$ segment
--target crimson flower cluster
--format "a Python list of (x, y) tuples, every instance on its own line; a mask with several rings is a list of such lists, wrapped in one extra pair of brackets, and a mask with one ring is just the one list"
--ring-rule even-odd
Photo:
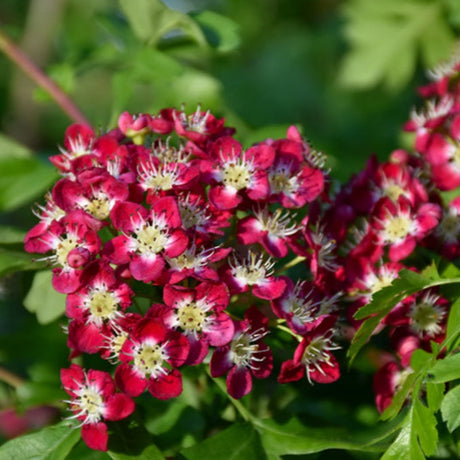
[[(283, 338), (300, 342), (292, 360), (282, 364), (279, 382), (299, 379), (305, 374), (310, 381), (331, 382), (339, 377), (339, 367), (333, 356), (337, 297), (334, 285), (327, 287), (323, 280), (334, 275), (335, 266), (327, 257), (321, 231), (310, 232), (302, 221), (310, 208), (320, 209), (320, 199), (325, 199), (328, 180), (322, 155), (312, 149), (295, 127), (289, 128), (285, 139), (269, 139), (245, 149), (234, 137), (234, 129), (225, 126), (224, 121), (199, 108), (189, 115), (182, 109), (163, 109), (156, 115), (122, 113), (116, 129), (98, 135), (88, 126), (76, 124), (68, 127), (60, 153), (49, 158), (62, 176), (35, 212), (40, 221), (26, 234), (25, 247), (28, 252), (41, 253), (53, 267), (53, 288), (66, 295), (67, 334), (71, 360), (85, 354), (98, 355), (114, 372), (84, 369), (76, 364), (62, 370), (62, 383), (71, 399), (67, 402), (82, 426), (82, 437), (92, 449), (107, 450), (109, 422), (130, 416), (134, 409), (134, 399), (145, 392), (162, 401), (182, 394), (182, 366), (209, 365), (212, 377), (225, 376), (229, 395), (238, 399), (250, 392), (254, 379), (268, 378), (273, 368), (272, 350), (264, 339), (278, 326), (291, 333)], [(314, 273), (309, 280), (294, 282), (282, 274), (285, 264), (301, 261)]]
[[(109, 428), (106, 423), (128, 417), (135, 409), (134, 399), (146, 392), (162, 401), (182, 394), (182, 366), (209, 365), (211, 377), (226, 376), (227, 391), (235, 399), (250, 393), (254, 379), (268, 378), (275, 367), (279, 384), (305, 379), (311, 383), (332, 383), (341, 376), (335, 351), (353, 336), (360, 324), (353, 316), (357, 310), (371, 301), (374, 293), (393, 282), (402, 269), (422, 270), (419, 248), (453, 261), (460, 255), (460, 198), (448, 200), (444, 192), (460, 187), (460, 64), (453, 61), (432, 73), (433, 83), (420, 89), (427, 100), (426, 110), (413, 113), (405, 129), (415, 132), (414, 151), (395, 150), (384, 163), (371, 156), (366, 168), (341, 186), (334, 186), (325, 167), (325, 156), (311, 148), (293, 125), (283, 139), (268, 139), (247, 148), (234, 138), (235, 131), (208, 111), (197, 110), (189, 115), (182, 109), (165, 108), (155, 115), (122, 113), (116, 129), (97, 135), (90, 127), (76, 124), (68, 127), (60, 153), (50, 158), (62, 176), (35, 212), (40, 221), (26, 234), (25, 247), (28, 252), (42, 253), (53, 267), (53, 287), (67, 296), (66, 307), (69, 359), (85, 354), (98, 355), (113, 372), (82, 368), (76, 364), (62, 370), (62, 383), (70, 397), (69, 406), (82, 426), (82, 437), (92, 449), (107, 450)], [(437, 290), (432, 289), (406, 297), (382, 321), (374, 333), (387, 332), (392, 349), (379, 360), (374, 386), (377, 408), (383, 412), (410, 372), (410, 356), (416, 348), (430, 349), (430, 341), (443, 341), (450, 304)], [(290, 359), (280, 360), (274, 350), (282, 342), (282, 357), (290, 346)], [(269, 337), (277, 331), (277, 342)]]

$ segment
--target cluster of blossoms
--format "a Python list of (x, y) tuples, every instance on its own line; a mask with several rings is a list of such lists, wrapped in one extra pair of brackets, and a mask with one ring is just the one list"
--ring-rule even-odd
[[(53, 267), (53, 288), (66, 295), (66, 328), (71, 360), (83, 354), (99, 355), (113, 371), (86, 370), (75, 364), (62, 371), (62, 383), (71, 399), (67, 402), (82, 426), (82, 437), (92, 449), (107, 450), (108, 434), (107, 422), (127, 417), (134, 411), (134, 399), (147, 391), (162, 401), (182, 394), (181, 366), (209, 365), (212, 377), (225, 376), (229, 395), (239, 399), (251, 391), (253, 378), (267, 378), (273, 371), (272, 349), (263, 341), (278, 325), (292, 334), (284, 338), (299, 342), (292, 359), (283, 363), (278, 378), (281, 383), (307, 376), (310, 381), (331, 382), (339, 377), (339, 367), (333, 355), (338, 296), (334, 285), (326, 285), (336, 268), (330, 254), (334, 247), (311, 217), (318, 214), (320, 199), (326, 199), (327, 180), (323, 155), (311, 149), (294, 126), (288, 129), (286, 139), (270, 139), (246, 149), (233, 137), (234, 131), (209, 112), (202, 111), (186, 114), (184, 110), (165, 109), (156, 115), (122, 113), (117, 128), (98, 136), (89, 126), (73, 125), (67, 129), (61, 153), (50, 158), (62, 176), (36, 212), (39, 222), (26, 235), (25, 247), (28, 252), (42, 253)], [(282, 273), (292, 260), (305, 263), (308, 276), (295, 284)]]
[[(234, 131), (209, 112), (198, 109), (189, 115), (182, 109), (163, 109), (156, 115), (122, 113), (117, 128), (100, 135), (82, 124), (68, 127), (60, 154), (49, 158), (62, 175), (36, 213), (40, 222), (27, 233), (25, 244), (26, 251), (47, 254), (44, 258), (53, 264), (53, 287), (67, 296), (66, 307), (68, 342), (71, 359), (84, 354), (98, 355), (113, 371), (86, 370), (75, 364), (61, 371), (62, 384), (70, 396), (69, 407), (81, 424), (83, 440), (93, 449), (107, 450), (108, 428), (105, 422), (127, 418), (135, 409), (134, 399), (147, 391), (155, 398), (165, 400), (182, 394), (181, 366), (209, 365), (211, 377), (225, 376), (229, 395), (239, 399), (251, 391), (254, 380), (271, 376), (275, 364), (278, 382), (284, 383), (306, 378), (309, 382), (330, 383), (341, 377), (335, 350), (360, 327), (353, 314), (371, 301), (374, 293), (397, 278), (402, 268), (418, 271), (420, 262), (414, 255), (422, 246), (452, 261), (460, 255), (460, 197), (446, 203), (443, 193), (460, 187), (460, 65), (453, 64), (434, 74), (435, 82), (421, 89), (429, 100), (426, 112), (414, 113), (406, 128), (416, 133), (414, 153), (396, 149), (385, 163), (372, 156), (365, 169), (341, 187), (334, 187), (325, 167), (325, 156), (311, 148), (293, 125), (284, 139), (268, 139), (246, 149), (234, 137)], [(383, 319), (376, 332), (386, 329), (393, 352), (374, 376), (377, 409), (384, 410), (410, 371), (410, 356), (416, 348), (430, 349), (430, 341), (442, 342), (450, 303), (436, 290), (427, 290), (404, 299)], [(269, 336), (276, 330), (291, 349), (291, 358), (277, 364)], [(290, 268), (295, 265), (298, 279), (292, 280)]]

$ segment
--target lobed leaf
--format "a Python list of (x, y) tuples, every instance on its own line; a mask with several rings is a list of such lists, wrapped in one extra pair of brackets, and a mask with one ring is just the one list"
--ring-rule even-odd
[(441, 404), (441, 411), (442, 419), (445, 421), (450, 432), (452, 432), (460, 426), (460, 386), (456, 386), (446, 394)]
[(353, 88), (365, 89), (382, 82), (390, 89), (398, 89), (408, 82), (415, 70), (417, 57), (420, 49), (425, 66), (431, 66), (448, 56), (455, 39), (445, 18), (443, 2), (418, 0), (388, 0), (376, 2), (369, 0), (354, 0), (346, 3), (344, 14), (347, 21), (345, 32), (351, 47), (343, 60), (339, 73), (339, 80), (343, 85)]

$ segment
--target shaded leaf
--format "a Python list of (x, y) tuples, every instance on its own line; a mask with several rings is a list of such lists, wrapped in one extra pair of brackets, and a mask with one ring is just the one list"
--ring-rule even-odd
[(33, 256), (24, 252), (18, 251), (9, 250), (0, 247), (0, 276), (4, 276), (18, 271), (25, 270), (36, 270), (44, 267), (46, 264), (41, 264), (34, 261)]
[(225, 460), (236, 460), (257, 459), (263, 460), (267, 458), (262, 447), (258, 432), (248, 423), (235, 424), (198, 444), (181, 451), (182, 457), (191, 460), (201, 460), (205, 458), (213, 458)]
[(80, 438), (80, 431), (71, 427), (68, 422), (62, 422), (54, 426), (47, 427), (35, 433), (22, 436), (9, 441), (0, 447), (0, 458), (4, 459), (31, 460), (63, 460)]
[(0, 244), (22, 244), (26, 233), (22, 230), (15, 227), (9, 226), (0, 225)]
[(165, 460), (160, 451), (153, 442), (151, 435), (141, 426), (130, 426), (125, 422), (111, 424), (112, 433), (109, 438), (108, 453), (113, 460)]
[(169, 32), (178, 32), (179, 31), (201, 45), (207, 45), (203, 32), (195, 21), (187, 15), (181, 12), (169, 8), (159, 0), (120, 0), (120, 5), (133, 31), (140, 40), (152, 46), (156, 46), (161, 39)]
[(294, 418), (284, 424), (280, 424), (272, 420), (264, 420), (256, 424), (266, 451), (274, 455), (297, 455), (313, 453), (329, 449), (342, 449), (362, 451), (383, 451), (388, 445), (386, 440), (396, 432), (400, 425), (399, 418), (384, 424), (379, 424), (371, 428), (364, 428), (360, 430), (351, 431), (341, 428), (322, 428), (306, 427), (298, 420)]
[(193, 16), (193, 17), (202, 28), (209, 43), (220, 52), (225, 53), (235, 50), (241, 44), (241, 38), (238, 32), (238, 26), (234, 21), (227, 17), (211, 11), (203, 11)]
[(30, 290), (24, 300), (24, 306), (29, 311), (36, 314), (38, 322), (41, 324), (47, 324), (59, 318), (65, 312), (65, 295), (54, 290), (52, 286), (52, 272), (48, 270), (42, 271), (36, 273)]

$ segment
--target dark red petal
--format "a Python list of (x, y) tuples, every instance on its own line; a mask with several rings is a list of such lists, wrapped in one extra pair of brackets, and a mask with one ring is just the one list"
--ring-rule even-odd
[(71, 364), (70, 368), (66, 369), (61, 369), (60, 374), (61, 381), (64, 388), (66, 392), (73, 396), (75, 395), (74, 391), (80, 388), (80, 384), (84, 383), (85, 379), (85, 374), (83, 370), (79, 365), (75, 364)]
[(213, 353), (210, 363), (210, 368), (211, 376), (215, 378), (215, 377), (219, 377), (223, 375), (229, 371), (233, 367), (234, 363), (230, 358), (230, 351), (229, 347), (224, 347), (220, 348), (217, 348)]
[(190, 348), (190, 344), (188, 339), (184, 335), (177, 331), (169, 331), (166, 337), (167, 344), (165, 350), (168, 356), (168, 363), (174, 367), (178, 367), (184, 364), (188, 357)]
[(55, 290), (61, 293), (65, 294), (69, 294), (74, 292), (80, 287), (80, 283), (81, 271), (79, 270), (70, 269), (66, 270), (58, 268), (52, 269), (53, 275), (52, 280), (52, 284)]
[(162, 374), (156, 379), (150, 379), (148, 383), (148, 389), (153, 396), (161, 400), (166, 400), (175, 397), (179, 396), (182, 392), (182, 375), (177, 369), (173, 369), (167, 376)]
[(251, 391), (252, 387), (252, 377), (249, 370), (245, 367), (234, 366), (230, 371), (227, 376), (226, 382), (229, 395), (236, 399), (239, 399), (247, 394)]
[(125, 394), (121, 393), (117, 393), (107, 399), (104, 414), (104, 418), (108, 420), (113, 421), (120, 420), (129, 416), (133, 412), (135, 408), (135, 404), (133, 400)]
[(96, 450), (103, 451), (107, 451), (108, 436), (106, 424), (102, 422), (98, 422), (100, 423), (88, 424), (83, 425), (81, 433), (82, 438), (85, 442), (89, 448)]
[(236, 189), (232, 187), (219, 186), (211, 187), (208, 193), (208, 198), (211, 204), (216, 208), (220, 210), (228, 210), (233, 209), (241, 203), (242, 199), (239, 195)]
[(164, 216), (168, 227), (172, 228), (176, 228), (181, 227), (182, 223), (178, 206), (175, 198), (169, 196), (162, 198), (158, 199), (152, 206), (151, 211), (151, 215), (154, 214), (158, 216)]
[(330, 359), (329, 364), (323, 361), (317, 363), (323, 372), (318, 371), (320, 370), (315, 369), (309, 373), (310, 379), (319, 383), (331, 383), (337, 380), (340, 376), (340, 369), (338, 364), (334, 356), (330, 354)]
[(180, 255), (184, 252), (188, 245), (188, 238), (184, 231), (180, 229), (176, 229), (178, 230), (173, 231), (169, 237), (167, 245), (165, 248), (165, 255), (172, 258)]
[(212, 321), (206, 325), (203, 331), (206, 333), (206, 337), (211, 346), (221, 346), (225, 345), (231, 341), (233, 337), (234, 333), (234, 324), (231, 318), (225, 313), (221, 312), (216, 314)]
[(206, 305), (211, 305), (217, 310), (222, 310), (226, 308), (229, 304), (230, 296), (226, 284), (224, 283), (202, 282), (197, 286), (196, 291), (196, 300), (205, 301)]
[(283, 293), (285, 289), (286, 285), (285, 280), (281, 278), (269, 277), (262, 284), (253, 286), (253, 290), (252, 291), (255, 296), (262, 299), (271, 300), (280, 297)]
[(305, 376), (305, 367), (301, 364), (295, 364), (293, 360), (289, 360), (282, 363), (280, 373), (278, 377), (278, 383), (287, 383), (299, 380)]
[(143, 393), (147, 385), (147, 381), (141, 374), (137, 372), (127, 363), (123, 363), (118, 366), (115, 372), (115, 381), (117, 385), (123, 392), (129, 396), (134, 397), (138, 396)]
[(138, 256), (135, 256), (131, 262), (129, 267), (132, 275), (136, 280), (140, 281), (149, 282), (155, 280), (160, 277), (161, 274), (165, 265), (164, 258), (158, 255), (149, 255), (147, 256), (142, 255)]
[(111, 211), (110, 216), (112, 222), (115, 228), (127, 233), (132, 233), (146, 221), (148, 213), (146, 209), (139, 204), (125, 201), (127, 202), (117, 202)]

